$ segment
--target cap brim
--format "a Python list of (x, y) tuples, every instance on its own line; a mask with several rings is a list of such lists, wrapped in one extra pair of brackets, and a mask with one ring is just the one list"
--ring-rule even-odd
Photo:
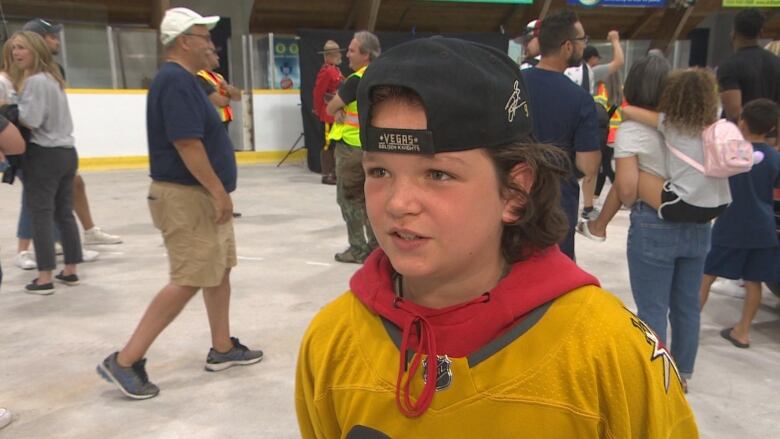
[(206, 17), (203, 17), (194, 21), (192, 25), (205, 25), (209, 31), (210, 30), (213, 29), (216, 25), (219, 22), (220, 18), (219, 16), (210, 16)]

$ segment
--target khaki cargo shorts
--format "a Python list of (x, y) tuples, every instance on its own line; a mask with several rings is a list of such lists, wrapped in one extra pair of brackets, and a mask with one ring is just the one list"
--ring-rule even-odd
[(237, 265), (235, 241), (232, 219), (225, 224), (219, 225), (215, 223), (215, 212), (209, 193), (200, 186), (192, 186), (166, 182), (153, 181), (149, 189), (148, 202), (154, 226), (161, 231), (168, 254), (170, 269), (170, 281), (174, 284), (182, 286), (207, 287), (219, 286), (227, 269)]

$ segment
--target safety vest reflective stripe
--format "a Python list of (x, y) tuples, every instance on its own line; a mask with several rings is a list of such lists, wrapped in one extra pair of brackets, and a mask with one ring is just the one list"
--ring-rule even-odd
[[(205, 70), (201, 70), (196, 74), (200, 77), (206, 80), (220, 95), (229, 97), (229, 93), (222, 85), (225, 79), (218, 73)], [(223, 107), (215, 107), (219, 115), (222, 122), (229, 122), (233, 120), (233, 113), (230, 104)]]
[[(357, 101), (355, 100), (348, 103), (343, 109), (346, 117), (343, 125), (342, 136), (342, 141), (347, 144), (354, 147), (361, 147), (358, 113)], [(350, 77), (355, 76), (361, 79), (367, 66), (364, 66), (353, 73)], [(350, 80), (348, 76), (347, 81)]]
[(349, 126), (356, 127), (359, 129), (359, 117), (357, 112), (345, 111), (345, 117), (344, 124)]

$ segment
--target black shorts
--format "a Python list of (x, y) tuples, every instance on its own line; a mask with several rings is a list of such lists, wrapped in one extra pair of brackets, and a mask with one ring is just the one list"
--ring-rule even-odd
[(661, 204), (658, 210), (658, 214), (661, 219), (671, 222), (700, 223), (705, 223), (709, 222), (724, 212), (728, 205), (726, 204), (716, 207), (711, 208), (694, 206), (685, 202), (675, 193), (669, 189), (666, 183), (661, 193)]

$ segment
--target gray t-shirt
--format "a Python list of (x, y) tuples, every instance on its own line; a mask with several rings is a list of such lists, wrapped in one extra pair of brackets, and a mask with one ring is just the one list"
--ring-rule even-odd
[(66, 94), (55, 79), (45, 73), (38, 73), (27, 78), (18, 96), (19, 118), (21, 123), (31, 129), (31, 142), (44, 147), (74, 147), (73, 125)]
[[(680, 159), (669, 150), (666, 155), (666, 167), (668, 171), (671, 190), (687, 203), (694, 206), (711, 208), (720, 206), (732, 202), (728, 179), (708, 177), (703, 174)], [(665, 115), (660, 113), (658, 130), (664, 135), (667, 142), (695, 161), (703, 164), (703, 145), (701, 135), (695, 136), (684, 134), (672, 126), (665, 124)]]
[(636, 156), (639, 169), (646, 172), (653, 174), (668, 180), (665, 163), (667, 151), (663, 136), (655, 128), (649, 127), (638, 122), (629, 120), (625, 120), (620, 125), (616, 133), (614, 149), (614, 158), (624, 158)]

